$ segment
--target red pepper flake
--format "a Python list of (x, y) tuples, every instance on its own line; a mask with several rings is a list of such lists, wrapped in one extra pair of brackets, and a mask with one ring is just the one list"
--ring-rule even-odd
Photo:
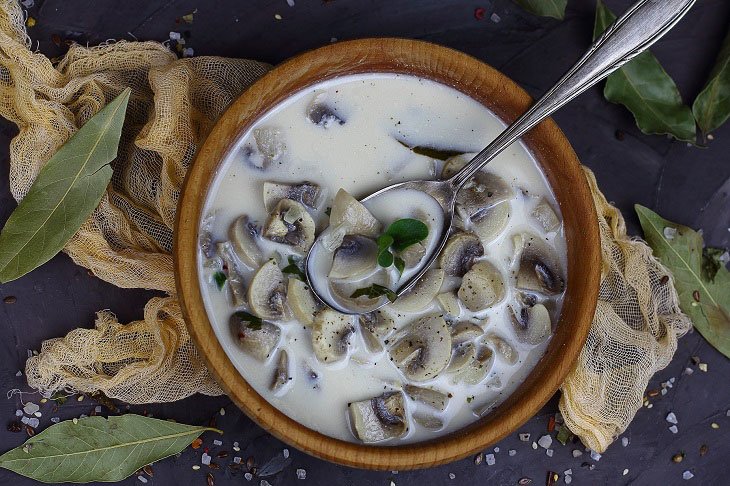
[(202, 440), (203, 439), (197, 438), (192, 441), (191, 446), (194, 449), (199, 449), (202, 444)]
[(476, 19), (477, 20), (482, 20), (485, 16), (485, 12), (486, 14), (485, 8), (479, 7), (477, 8), (476, 8), (474, 12), (474, 16)]
[(35, 434), (35, 429), (26, 424), (25, 426), (25, 430), (26, 432), (29, 437), (33, 437)]
[(208, 473), (206, 477), (207, 477), (207, 482), (208, 486), (214, 486), (214, 478), (212, 474), (210, 473)]
[(551, 416), (550, 418), (549, 416), (548, 428), (548, 432), (551, 433), (552, 433), (554, 428), (556, 424), (555, 418)]
[(700, 456), (704, 456), (708, 451), (708, 446), (704, 444), (700, 447)]
[(153, 477), (153, 471), (150, 465), (145, 465), (147, 466), (144, 466), (143, 470), (148, 476)]
[(203, 452), (206, 454), (210, 453), (209, 452), (209, 448), (207, 447), (203, 449)]
[(144, 409), (142, 413), (143, 415), (147, 415), (147, 413), (148, 413), (146, 409)]
[(699, 302), (700, 300), (700, 295), (698, 291), (696, 289), (693, 293), (693, 297), (696, 302)]

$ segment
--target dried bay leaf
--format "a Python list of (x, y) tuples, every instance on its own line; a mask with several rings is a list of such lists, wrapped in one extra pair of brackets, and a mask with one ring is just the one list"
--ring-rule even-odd
[[(681, 308), (691, 319), (697, 329), (710, 344), (730, 359), (730, 273), (724, 265), (717, 268), (711, 278), (707, 271), (702, 269), (707, 267), (706, 259), (714, 256), (703, 254), (703, 239), (699, 234), (688, 227), (671, 222), (642, 206), (634, 205), (644, 233), (644, 238), (653, 250), (655, 255), (674, 275), (675, 287), (679, 295)], [(665, 228), (671, 229), (665, 232)]]
[(47, 483), (70, 482), (82, 483), (96, 481), (114, 482), (122, 480), (146, 465), (180, 452), (202, 433), (207, 430), (220, 431), (207, 427), (187, 425), (131, 414), (120, 416), (112, 416), (107, 419), (98, 416), (80, 419), (75, 423), (69, 420), (53, 425), (31, 438), (23, 445), (0, 456), (0, 466), (32, 479)]
[[(696, 123), (691, 109), (684, 103), (676, 85), (654, 55), (645, 51), (608, 77), (604, 90), (604, 97), (610, 102), (624, 105), (633, 115), (640, 130), (646, 134), (669, 134), (679, 140), (696, 143)], [(598, 38), (617, 17), (608, 9), (602, 0), (598, 0), (594, 29), (594, 40)]]
[(82, 225), (97, 206), (112, 176), (111, 162), (116, 156), (130, 91), (128, 87), (98, 113), (91, 118), (57, 151), (43, 168), (27, 194), (10, 216), (0, 234), (0, 282), (6, 282), (19, 278), (49, 260), (58, 253)]
[(565, 12), (567, 0), (513, 0), (519, 5), (530, 13), (541, 16), (552, 17), (559, 20), (563, 20), (565, 16)]
[(407, 148), (417, 155), (419, 155), (438, 160), (444, 161), (451, 157), (464, 154), (465, 152), (457, 150), (441, 149), (425, 146), (411, 146), (400, 140), (396, 139), (398, 143)]
[(726, 38), (712, 70), (708, 81), (702, 91), (694, 101), (692, 109), (696, 120), (704, 136), (724, 123), (730, 116), (730, 32)]

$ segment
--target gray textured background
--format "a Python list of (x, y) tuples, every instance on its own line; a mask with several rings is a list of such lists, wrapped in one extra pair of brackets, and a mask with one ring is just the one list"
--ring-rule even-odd
[[(342, 40), (370, 36), (398, 36), (428, 40), (459, 49), (493, 65), (536, 96), (545, 91), (589, 46), (595, 5), (593, 0), (570, 0), (565, 22), (528, 15), (508, 1), (407, 0), (299, 0), (290, 8), (284, 0), (126, 1), (37, 0), (30, 13), (38, 22), (29, 32), (43, 53), (56, 57), (64, 52), (50, 41), (53, 33), (93, 45), (111, 38), (165, 40), (170, 31), (190, 31), (189, 45), (197, 54), (242, 57), (277, 63), (301, 51), (329, 43), (332, 37)], [(449, 473), (456, 474), (453, 483), (513, 485), (524, 476), (544, 485), (548, 469), (561, 473), (571, 467), (575, 484), (727, 484), (730, 424), (725, 410), (730, 407), (730, 363), (694, 332), (682, 339), (673, 362), (648, 385), (651, 390), (671, 377), (678, 379), (667, 395), (653, 399), (653, 409), (642, 408), (625, 435), (631, 440), (627, 448), (615, 443), (597, 463), (586, 456), (573, 458), (570, 450), (580, 447), (555, 445), (552, 459), (518, 440), (516, 432), (499, 443), (496, 466), (474, 465), (472, 459), (422, 471), (393, 473), (361, 471), (325, 463), (290, 448), (292, 463), (276, 476), (265, 478), (272, 484), (388, 484), (392, 478), (397, 485), (450, 484)], [(730, 125), (720, 128), (707, 149), (698, 149), (665, 137), (641, 135), (626, 109), (606, 103), (596, 87), (555, 116), (583, 163), (594, 170), (604, 194), (624, 212), (631, 233), (639, 234), (633, 203), (645, 204), (669, 219), (703, 230), (708, 246), (730, 246)], [(111, 309), (123, 322), (139, 318), (150, 293), (140, 290), (121, 290), (92, 277), (62, 254), (26, 277), (0, 287), (0, 297), (17, 296), (17, 303), (0, 305), (0, 391), (26, 386), (15, 374), (24, 367), (27, 349), (39, 349), (42, 340), (65, 334), (75, 327), (92, 325), (95, 310)], [(702, 87), (730, 22), (730, 3), (725, 0), (700, 0), (692, 13), (652, 50), (677, 82), (686, 101), (691, 102)], [(259, 429), (224, 397), (195, 397), (177, 403), (131, 408), (193, 424), (206, 423), (225, 406), (226, 416), (217, 416), (217, 425), (225, 431), (224, 445), (211, 451), (230, 450), (233, 440), (241, 443), (243, 460), (252, 455), (261, 466), (286, 446)], [(207, 467), (194, 471), (190, 466), (199, 462), (200, 451), (187, 450), (182, 456), (156, 464), (149, 485), (204, 485)], [(5, 221), (15, 205), (8, 191), (8, 144), (17, 129), (5, 120), (0, 121), (0, 223)], [(94, 405), (87, 399), (80, 403), (72, 400), (53, 413), (50, 404), (43, 406), (42, 429), (54, 414), (66, 418), (89, 412)], [(554, 398), (539, 414), (519, 429), (537, 438), (545, 433), (549, 417), (558, 409)], [(26, 433), (12, 433), (0, 428), (0, 452), (24, 442)], [(21, 402), (17, 396), (0, 400), (0, 418), (9, 423)], [(240, 471), (234, 474), (224, 468), (213, 472), (217, 484), (246, 483)], [(0, 483), (26, 486), (32, 482), (0, 469)], [(679, 418), (679, 434), (669, 433), (665, 415), (673, 410)], [(616, 13), (630, 6), (630, 0), (607, 0)], [(699, 356), (709, 367), (705, 374), (691, 364), (690, 356)], [(192, 26), (174, 21), (197, 8)], [(486, 18), (478, 22), (474, 17), (475, 7), (486, 8)], [(687, 452), (681, 465), (671, 462), (672, 454)], [(307, 481), (296, 480), (296, 468), (307, 469)], [(685, 483), (680, 475), (689, 468), (696, 477)], [(696, 371), (688, 377), (680, 374), (687, 365)], [(710, 452), (700, 458), (699, 447), (706, 443)], [(502, 18), (498, 24), (489, 19), (492, 11)], [(506, 455), (510, 447), (519, 451), (513, 458)], [(217, 461), (224, 467), (233, 455)], [(25, 398), (38, 402), (40, 398), (32, 395)], [(207, 446), (214, 437), (204, 435)], [(132, 477), (125, 484), (139, 484)]]

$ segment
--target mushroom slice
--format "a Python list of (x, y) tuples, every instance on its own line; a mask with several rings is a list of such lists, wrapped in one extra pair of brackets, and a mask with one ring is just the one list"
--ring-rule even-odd
[(553, 250), (545, 244), (541, 238), (535, 235), (525, 234), (522, 239), (523, 246), (516, 281), (516, 287), (521, 290), (536, 291), (551, 295), (560, 294), (564, 289), (564, 280), (559, 270), (558, 260)]
[(378, 337), (374, 332), (369, 329), (365, 327), (361, 326), (360, 331), (367, 349), (371, 353), (375, 354), (379, 353), (383, 351), (383, 345)]
[(344, 189), (340, 189), (335, 196), (331, 210), (330, 217), (330, 226), (337, 228), (343, 223), (347, 229), (346, 234), (354, 234), (366, 236), (374, 238), (380, 234), (382, 227), (381, 223), (371, 214), (367, 208), (348, 193)]
[(303, 204), (313, 209), (317, 207), (317, 200), (320, 194), (320, 185), (307, 181), (296, 184), (272, 182), (266, 181), (263, 185), (263, 194), (264, 204), (266, 211), (270, 212), (280, 200), (285, 199), (293, 200)]
[(417, 266), (422, 260), (426, 253), (426, 249), (422, 243), (418, 242), (409, 246), (404, 250), (400, 252), (397, 252), (397, 256), (403, 259), (406, 268), (412, 268)]
[(224, 265), (227, 267), (227, 282), (231, 291), (231, 302), (236, 308), (246, 303), (246, 293), (245, 286), (238, 263), (234, 255), (235, 253), (231, 242), (227, 241), (225, 242), (220, 242), (216, 244), (216, 251), (220, 256)]
[(510, 201), (504, 201), (497, 204), (492, 207), (480, 212), (472, 217), (473, 231), (480, 239), (482, 244), (485, 246), (495, 240), (505, 229), (509, 221), (511, 206)]
[(249, 224), (248, 218), (245, 214), (235, 219), (228, 231), (232, 247), (239, 259), (246, 265), (253, 269), (258, 268), (263, 257), (261, 252), (255, 241), (255, 233)]
[(459, 322), (453, 326), (451, 330), (452, 344), (452, 355), (447, 370), (450, 372), (456, 372), (462, 369), (470, 363), (476, 356), (476, 348), (472, 342), (470, 342), (483, 335), (485, 331), (478, 325), (471, 322)]
[(550, 204), (543, 198), (538, 205), (533, 210), (531, 214), (537, 221), (544, 230), (545, 232), (549, 233), (557, 230), (561, 224), (560, 220)]
[(238, 339), (238, 343), (244, 351), (261, 361), (266, 361), (272, 353), (280, 340), (281, 331), (279, 327), (271, 323), (264, 321), (259, 326), (245, 319), (246, 314), (241, 312), (235, 312), (230, 319), (231, 328)]
[(473, 234), (460, 232), (453, 235), (449, 238), (442, 252), (439, 257), (439, 265), (447, 275), (461, 277), (467, 272), (472, 265), (475, 258), (479, 257), (484, 255), (484, 249), (482, 244), (477, 236)]
[(327, 103), (328, 94), (323, 92), (316, 95), (312, 100), (307, 108), (306, 115), (308, 120), (314, 124), (325, 129), (329, 128), (336, 123), (340, 125), (344, 125), (345, 121), (338, 113), (336, 109)]
[(484, 343), (493, 349), (497, 355), (501, 357), (506, 362), (511, 365), (513, 365), (517, 362), (519, 355), (513, 347), (502, 338), (494, 334), (490, 334), (485, 338)]
[(472, 343), (462, 343), (453, 347), (451, 358), (448, 366), (446, 370), (447, 372), (454, 373), (458, 372), (470, 364), (476, 356), (476, 346)]
[(436, 314), (418, 319), (406, 327), (403, 331), (403, 335), (389, 350), (392, 359), (405, 376), (413, 381), (419, 382), (428, 380), (435, 377), (447, 367), (451, 354), (451, 337), (444, 319)]
[(432, 302), (440, 290), (444, 279), (445, 274), (443, 269), (431, 268), (415, 283), (416, 284), (394, 302), (388, 305), (390, 308), (400, 312), (415, 312), (423, 309)]
[(414, 421), (425, 428), (434, 431), (439, 430), (444, 427), (443, 421), (439, 418), (433, 415), (429, 415), (416, 413), (413, 416)]
[(459, 322), (453, 326), (451, 330), (452, 342), (453, 345), (458, 345), (478, 338), (484, 334), (482, 327), (472, 322)]
[(274, 375), (269, 389), (276, 392), (281, 390), (285, 385), (289, 383), (290, 379), (289, 375), (288, 358), (287, 352), (283, 349), (278, 352), (277, 366), (274, 371)]
[(371, 273), (377, 268), (378, 246), (375, 241), (367, 237), (359, 235), (348, 235), (344, 237), (340, 246), (334, 253), (333, 263), (328, 276), (332, 279), (338, 279), (357, 280), (366, 276)]
[(451, 177), (457, 173), (461, 169), (477, 154), (473, 153), (467, 153), (449, 157), (445, 162), (444, 166), (442, 170), (442, 179), (446, 179)]
[(536, 304), (532, 307), (524, 306), (516, 307), (510, 306), (511, 312), (511, 318), (516, 334), (517, 338), (520, 342), (535, 345), (542, 343), (550, 335), (552, 328), (551, 318), (548, 311), (544, 305), (540, 304)]
[(272, 241), (288, 245), (300, 251), (305, 252), (309, 249), (314, 241), (315, 231), (315, 224), (311, 216), (303, 205), (296, 201), (288, 199), (282, 199), (276, 205), (265, 223), (263, 232), (264, 236)]
[(493, 362), (493, 351), (488, 347), (481, 347), (476, 353), (475, 358), (471, 361), (457, 373), (453, 380), (455, 383), (462, 382), (471, 385), (475, 385), (483, 381), (486, 377), (490, 369)]
[(408, 430), (408, 423), (406, 413), (404, 395), (399, 392), (394, 393), (387, 393), (381, 396), (358, 402), (348, 404), (350, 422), (354, 435), (363, 442), (370, 443), (403, 436)]
[(458, 317), (461, 313), (461, 308), (459, 303), (459, 299), (454, 291), (450, 291), (439, 294), (436, 299), (446, 314), (452, 317)]
[(433, 389), (429, 388), (420, 387), (412, 385), (404, 385), (403, 390), (411, 399), (425, 404), (439, 411), (444, 411), (448, 405), (450, 399), (448, 395)]
[(337, 312), (329, 308), (325, 308), (315, 315), (312, 328), (312, 343), (316, 357), (322, 362), (327, 363), (331, 363), (339, 361), (346, 357), (351, 337), (355, 331), (352, 320), (352, 316)]
[(262, 318), (275, 319), (281, 319), (285, 314), (285, 310), (286, 288), (284, 284), (284, 277), (275, 260), (271, 259), (262, 265), (257, 271), (252, 278), (248, 292), (248, 302), (252, 312)]
[(514, 193), (502, 178), (494, 174), (486, 172), (478, 172), (471, 180), (467, 182), (457, 195), (456, 207), (456, 212), (465, 220), (473, 217), (479, 213), (513, 197)]
[(360, 327), (366, 328), (373, 333), (379, 336), (385, 336), (391, 332), (394, 328), (394, 319), (381, 309), (377, 310), (359, 315), (359, 321)]
[(314, 314), (322, 308), (321, 303), (316, 298), (306, 283), (294, 278), (289, 278), (287, 290), (287, 302), (295, 318), (301, 323), (306, 326), (311, 326), (313, 322)]
[(504, 299), (505, 295), (505, 285), (502, 276), (497, 268), (492, 264), (488, 262), (479, 262), (472, 267), (464, 276), (460, 287), (458, 291), (458, 297), (464, 304), (466, 308), (472, 312), (477, 312), (492, 306)]
[(212, 247), (212, 243), (213, 239), (212, 234), (212, 228), (215, 220), (216, 214), (214, 211), (204, 216), (202, 219), (199, 230), (199, 246), (203, 256), (209, 258), (213, 256)]

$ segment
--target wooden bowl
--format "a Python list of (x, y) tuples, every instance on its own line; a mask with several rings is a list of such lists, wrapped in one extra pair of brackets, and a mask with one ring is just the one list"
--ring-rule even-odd
[(454, 461), (481, 450), (512, 432), (536, 413), (557, 390), (582, 349), (595, 311), (600, 277), (600, 247), (597, 218), (591, 194), (575, 153), (557, 125), (550, 118), (534, 129), (523, 139), (541, 166), (555, 194), (563, 216), (567, 239), (567, 287), (561, 314), (555, 332), (545, 354), (528, 377), (515, 392), (490, 414), (458, 431), (429, 441), (396, 446), (363, 445), (331, 438), (296, 422), (272, 406), (251, 387), (232, 364), (216, 337), (205, 310), (200, 288), (196, 261), (199, 224), (207, 194), (218, 168), (235, 141), (268, 110), (296, 92), (326, 79), (360, 73), (401, 73), (424, 77), (452, 87), (480, 102), (506, 122), (512, 122), (532, 104), (532, 98), (509, 79), (489, 66), (465, 54), (443, 47), (419, 41), (387, 38), (375, 38), (336, 43), (300, 55), (280, 65), (256, 82), (231, 105), (211, 131), (188, 172), (178, 208), (174, 251), (178, 295), (189, 330), (210, 370), (226, 393), (250, 418), (279, 439), (309, 454), (344, 465), (381, 470), (402, 470), (426, 467)]

